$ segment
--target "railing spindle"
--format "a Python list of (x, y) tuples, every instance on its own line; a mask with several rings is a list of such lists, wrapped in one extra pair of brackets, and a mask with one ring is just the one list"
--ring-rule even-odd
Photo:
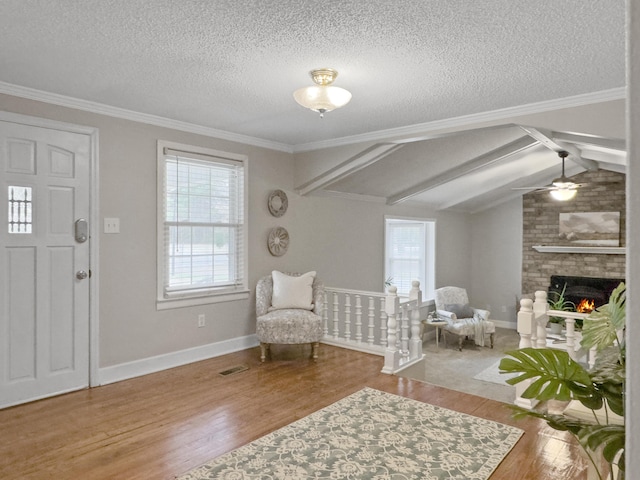
[(325, 294), (323, 297), (323, 334), (325, 337), (328, 336), (329, 331), (328, 322), (329, 322), (328, 317), (328, 296), (325, 292)]
[(381, 338), (381, 345), (386, 348), (388, 344), (388, 332), (387, 334), (388, 317), (386, 311), (385, 303), (386, 301), (385, 297), (380, 298), (380, 318), (381, 326), (380, 324)]
[(409, 339), (408, 335), (409, 327), (409, 305), (405, 303), (401, 306), (400, 315), (400, 350), (402, 356), (409, 356)]
[(375, 306), (374, 297), (370, 296), (368, 298), (368, 337), (367, 342), (369, 345), (373, 345), (375, 340)]
[(573, 360), (577, 360), (575, 340), (575, 318), (565, 318), (566, 337), (567, 351), (569, 355)]
[(347, 293), (345, 296), (345, 328), (344, 337), (348, 342), (351, 338), (351, 295)]
[(333, 295), (333, 336), (335, 339), (339, 338), (339, 300), (338, 293), (334, 292)]
[(362, 342), (362, 311), (361, 296), (356, 294), (355, 298), (356, 302), (355, 311), (356, 322), (355, 323), (356, 326), (355, 339), (358, 343)]

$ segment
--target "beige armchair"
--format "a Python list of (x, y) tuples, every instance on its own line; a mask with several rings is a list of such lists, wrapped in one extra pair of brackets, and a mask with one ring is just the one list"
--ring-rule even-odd
[(261, 278), (258, 282), (256, 288), (256, 312), (257, 318), (256, 333), (261, 349), (261, 359), (263, 363), (270, 352), (270, 344), (311, 344), (311, 357), (317, 361), (319, 344), (323, 336), (323, 326), (321, 314), (324, 301), (324, 285), (315, 275), (316, 272), (308, 272), (304, 274), (288, 273), (273, 271), (271, 275)]
[(485, 346), (485, 335), (489, 335), (491, 349), (494, 345), (495, 324), (489, 320), (490, 313), (488, 310), (473, 308), (469, 306), (469, 302), (466, 290), (458, 287), (447, 286), (435, 290), (435, 302), (437, 318), (446, 322), (443, 328), (445, 335), (445, 343), (447, 335), (450, 333), (458, 336), (459, 342), (458, 346), (460, 351), (462, 350), (462, 344), (465, 337), (474, 337), (475, 344), (481, 346)]

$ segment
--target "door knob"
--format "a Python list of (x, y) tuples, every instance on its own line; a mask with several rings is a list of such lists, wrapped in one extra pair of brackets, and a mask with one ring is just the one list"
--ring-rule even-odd
[(76, 278), (80, 280), (86, 279), (88, 277), (88, 273), (86, 271), (82, 270), (81, 270), (76, 273)]

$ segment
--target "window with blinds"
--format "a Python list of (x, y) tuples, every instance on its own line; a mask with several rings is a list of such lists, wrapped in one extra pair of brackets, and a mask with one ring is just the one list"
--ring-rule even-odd
[(193, 147), (173, 148), (164, 145), (158, 162), (162, 174), (159, 183), (159, 197), (162, 207), (159, 213), (159, 269), (162, 273), (159, 285), (159, 301), (200, 297), (212, 297), (246, 290), (245, 160), (229, 158), (233, 155)]
[(385, 217), (385, 279), (391, 279), (392, 284), (397, 287), (399, 295), (408, 295), (413, 280), (419, 280), (421, 289), (423, 293), (423, 298), (432, 298), (435, 280), (435, 221), (429, 220), (421, 220), (406, 218), (397, 218)]

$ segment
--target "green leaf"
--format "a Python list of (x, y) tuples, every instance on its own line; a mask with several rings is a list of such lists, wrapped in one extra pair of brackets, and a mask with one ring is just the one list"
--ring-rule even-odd
[(590, 376), (584, 368), (570, 358), (567, 352), (554, 349), (543, 349), (526, 348), (518, 350), (505, 352), (513, 359), (507, 358), (502, 359), (499, 367), (501, 372), (522, 373), (517, 377), (506, 380), (511, 386), (531, 378), (533, 383), (522, 393), (522, 398), (535, 398), (542, 401), (551, 400), (591, 399), (598, 394), (593, 387)]
[(581, 345), (586, 349), (594, 347), (599, 351), (612, 345), (619, 340), (623, 341), (623, 339), (619, 339), (617, 335), (618, 331), (624, 330), (626, 321), (626, 288), (623, 282), (612, 292), (608, 304), (603, 305), (592, 312), (583, 322)]
[(582, 447), (593, 452), (597, 451), (601, 446), (603, 456), (607, 462), (612, 463), (620, 453), (617, 464), (624, 472), (625, 425), (600, 425), (584, 420), (532, 410), (528, 410), (517, 406), (509, 406), (514, 412), (514, 418), (531, 417), (543, 419), (553, 428), (560, 431), (568, 431), (575, 435)]
[(624, 425), (594, 425), (581, 429), (577, 436), (581, 444), (595, 452), (599, 447), (603, 448), (602, 452), (606, 461), (612, 464), (619, 452), (624, 452), (625, 438), (625, 429)]

